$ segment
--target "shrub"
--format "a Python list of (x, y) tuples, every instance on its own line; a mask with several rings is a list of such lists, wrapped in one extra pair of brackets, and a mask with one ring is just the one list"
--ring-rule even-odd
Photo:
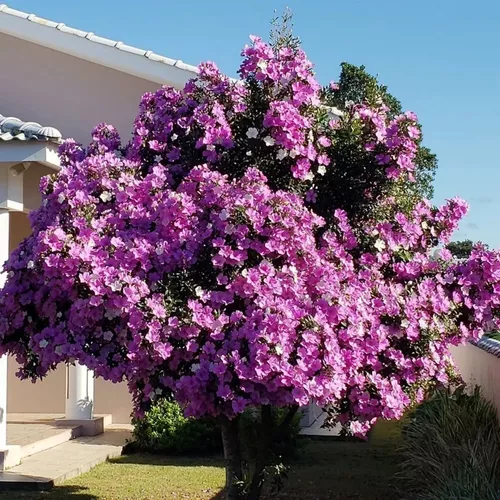
[(163, 399), (157, 403), (146, 413), (144, 418), (134, 420), (134, 430), (133, 434), (136, 441), (132, 449), (154, 453), (177, 454), (203, 454), (221, 450), (222, 446), (220, 432), (215, 422), (208, 419), (194, 419), (185, 417), (181, 408), (176, 402), (167, 399)]
[(424, 500), (460, 499), (475, 500), (498, 500), (500, 496), (500, 427), (495, 407), (483, 398), (479, 387), (475, 387), (468, 395), (463, 385), (454, 390), (440, 390), (412, 412), (403, 430), (403, 458), (401, 477), (415, 494), (412, 498)]

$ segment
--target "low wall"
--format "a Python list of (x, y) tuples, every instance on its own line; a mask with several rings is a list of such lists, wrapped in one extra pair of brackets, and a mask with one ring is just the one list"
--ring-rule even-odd
[(500, 358), (493, 354), (473, 344), (466, 344), (468, 345), (451, 348), (451, 353), (460, 372), (465, 382), (469, 384), (481, 386), (484, 396), (495, 404), (495, 405), (500, 416)]
[[(44, 380), (33, 383), (28, 380), (21, 381), (15, 375), (19, 365), (12, 359), (8, 360), (8, 396), (7, 409), (8, 413), (47, 413), (64, 414), (66, 397), (66, 366), (61, 366), (47, 376)], [(125, 383), (115, 384), (98, 378), (95, 380), (94, 399), (95, 403), (94, 414), (111, 414), (113, 418), (113, 423), (130, 423), (130, 417), (132, 410), (131, 396)]]

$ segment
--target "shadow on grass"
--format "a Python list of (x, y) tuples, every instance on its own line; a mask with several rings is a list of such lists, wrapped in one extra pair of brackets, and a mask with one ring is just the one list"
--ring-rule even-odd
[(86, 487), (69, 485), (67, 486), (62, 485), (56, 487), (50, 491), (39, 492), (33, 491), (0, 491), (0, 500), (100, 500), (98, 496), (87, 492), (88, 488)]
[(222, 455), (193, 456), (175, 455), (166, 455), (140, 452), (131, 454), (123, 455), (120, 457), (109, 460), (109, 463), (119, 465), (131, 464), (136, 465), (161, 466), (190, 467), (224, 467), (224, 460)]

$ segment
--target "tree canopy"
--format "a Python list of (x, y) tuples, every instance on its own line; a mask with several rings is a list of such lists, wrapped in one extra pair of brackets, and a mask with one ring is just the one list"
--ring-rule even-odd
[[(398, 186), (416, 184), (422, 133), (416, 115), (380, 101), (343, 103), (340, 117), (331, 108), (345, 88), (322, 90), (302, 49), (291, 47), (273, 48), (255, 36), (243, 50), (238, 82), (226, 78), (212, 62), (200, 65), (199, 76), (180, 90), (167, 87), (143, 96), (130, 141), (124, 145), (112, 125), (97, 125), (87, 148), (68, 140), (61, 147), (62, 171), (41, 181), (42, 206), (31, 215), (33, 233), (13, 253), (5, 267), (9, 279), (0, 294), (0, 347), (17, 357), (23, 377), (38, 379), (63, 362), (81, 362), (109, 381), (128, 380), (138, 415), (158, 398), (172, 394), (190, 416), (214, 416), (221, 425), (228, 464), (228, 498), (242, 498), (242, 460), (238, 449), (237, 421), (245, 409), (258, 408), (265, 424), (272, 406), (296, 409), (312, 402), (329, 409), (332, 421), (341, 423), (347, 432), (363, 436), (378, 418), (400, 418), (410, 403), (422, 400), (428, 387), (446, 382), (453, 371), (448, 347), (481, 335), (486, 325), (498, 317), (500, 266), (497, 253), (477, 248), (468, 260), (458, 263), (443, 249), (436, 259), (431, 251), (440, 243), (447, 244), (468, 206), (457, 197), (438, 209), (422, 199), (401, 207), (393, 192)], [(248, 498), (258, 498), (265, 462), (263, 458), (250, 482)], [(344, 81), (355, 71), (344, 65)]]

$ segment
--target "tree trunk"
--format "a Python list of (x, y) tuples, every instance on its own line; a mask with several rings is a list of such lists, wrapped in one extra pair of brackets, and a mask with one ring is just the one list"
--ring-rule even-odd
[(239, 418), (231, 420), (223, 417), (220, 421), (225, 461), (226, 475), (226, 500), (244, 500), (245, 498), (242, 492), (242, 487), (241, 480), (243, 482), (242, 463), (238, 429)]
[[(271, 448), (273, 436), (272, 408), (267, 405), (261, 407), (261, 418), (257, 448), (257, 456), (254, 463), (249, 468), (246, 485), (245, 486), (239, 435), (239, 418), (232, 419), (221, 418), (219, 422), (221, 427), (226, 469), (226, 500), (259, 500), (261, 496), (263, 485), (265, 481), (265, 472), (272, 456)], [(291, 407), (287, 415), (281, 424), (275, 431), (278, 437), (281, 433), (286, 434), (299, 407)]]
[(272, 433), (272, 420), (271, 407), (267, 405), (262, 407), (260, 437), (258, 445), (258, 453), (253, 476), (251, 481), (247, 500), (259, 500), (261, 495), (262, 489), (265, 479), (265, 469), (269, 462)]

